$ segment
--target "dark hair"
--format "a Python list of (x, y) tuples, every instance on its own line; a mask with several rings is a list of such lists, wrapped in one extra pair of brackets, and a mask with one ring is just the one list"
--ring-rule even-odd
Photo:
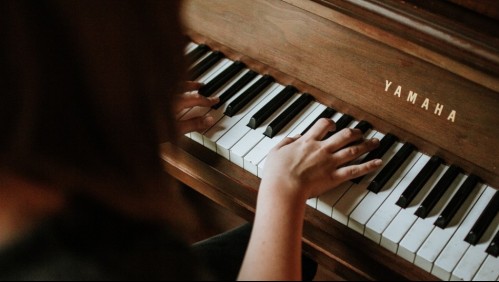
[(159, 153), (159, 143), (175, 135), (171, 108), (184, 73), (184, 63), (181, 55), (183, 45), (179, 15), (180, 3), (176, 1), (87, 1), (61, 0), (43, 1), (14, 0), (0, 2), (0, 92), (0, 169), (8, 170), (23, 177), (69, 191), (76, 191), (106, 197), (123, 194), (141, 196), (148, 188), (159, 192), (163, 171)]

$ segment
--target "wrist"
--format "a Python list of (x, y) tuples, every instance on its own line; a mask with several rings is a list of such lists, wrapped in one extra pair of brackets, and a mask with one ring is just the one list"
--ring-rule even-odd
[(306, 189), (300, 184), (290, 180), (286, 179), (280, 179), (278, 178), (270, 180), (264, 178), (261, 183), (259, 191), (259, 195), (261, 194), (263, 198), (272, 199), (275, 201), (282, 201), (294, 205), (301, 205), (305, 206), (307, 200), (309, 196)]

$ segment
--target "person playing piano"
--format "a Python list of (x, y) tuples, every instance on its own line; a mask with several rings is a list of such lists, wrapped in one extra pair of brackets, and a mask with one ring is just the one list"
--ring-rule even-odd
[[(195, 93), (176, 95), (185, 90), (182, 50), (184, 43), (179, 15), (180, 3), (176, 1), (36, 1), (17, 0), (0, 2), (0, 32), (3, 42), (0, 48), (0, 68), (2, 91), (0, 116), (0, 280), (87, 280), (144, 279), (189, 280), (219, 279), (185, 242), (182, 236), (188, 230), (189, 211), (174, 181), (164, 173), (158, 145), (164, 141), (174, 142), (179, 133), (206, 128), (213, 122), (210, 118), (176, 122), (174, 115), (185, 108), (195, 106), (212, 106), (217, 100), (201, 98)], [(361, 133), (355, 130), (343, 130), (322, 142), (323, 138), (335, 125), (326, 119), (318, 121), (306, 135), (285, 139), (270, 153), (259, 191), (256, 216), (248, 246), (237, 278), (243, 280), (301, 280), (301, 238), (306, 199), (321, 194), (345, 181), (373, 171), (380, 166), (380, 159), (361, 165), (349, 165), (350, 161), (377, 147), (378, 140), (363, 140)], [(189, 83), (187, 90), (196, 90), (200, 85)]]

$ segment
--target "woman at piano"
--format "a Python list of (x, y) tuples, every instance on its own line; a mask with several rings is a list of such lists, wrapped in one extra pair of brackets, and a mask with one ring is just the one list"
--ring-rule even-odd
[[(192, 106), (211, 106), (217, 100), (201, 98), (194, 93), (178, 95), (186, 90), (196, 90), (200, 85), (190, 83), (185, 86), (182, 55), (183, 41), (181, 22), (179, 15), (180, 3), (176, 1), (39, 1), (16, 0), (0, 2), (0, 31), (3, 41), (0, 47), (0, 84), (2, 88), (0, 114), (0, 280), (196, 280), (219, 279), (183, 239), (189, 228), (189, 211), (175, 182), (163, 171), (158, 144), (166, 141), (175, 142), (176, 136), (187, 131), (203, 129), (214, 122), (209, 118), (191, 120), (183, 123), (175, 121), (175, 113)], [(285, 139), (270, 154), (258, 197), (258, 205), (250, 239), (237, 278), (243, 280), (301, 280), (301, 238), (306, 199), (321, 194), (347, 180), (367, 173), (379, 167), (379, 160), (360, 165), (348, 165), (349, 161), (377, 146), (377, 140), (363, 140), (361, 133), (354, 130), (344, 130), (322, 142), (322, 137), (335, 126), (331, 121), (321, 120), (305, 135)]]

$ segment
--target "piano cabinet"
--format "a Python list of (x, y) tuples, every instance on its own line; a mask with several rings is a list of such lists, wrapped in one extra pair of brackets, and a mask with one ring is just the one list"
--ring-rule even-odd
[[(437, 155), (443, 159), (445, 164), (458, 166), (467, 174), (477, 175), (484, 184), (499, 188), (498, 160), (499, 110), (499, 26), (496, 18), (473, 12), (457, 1), (427, 1), (423, 4), (418, 1), (296, 0), (225, 0), (209, 1), (191, 0), (184, 2), (183, 16), (187, 34), (193, 42), (207, 45), (210, 49), (219, 51), (232, 61), (241, 61), (251, 70), (271, 76), (281, 85), (293, 85), (302, 93), (309, 93), (321, 104), (369, 123), (380, 132), (393, 134), (402, 142), (410, 142), (422, 153), (432, 156)], [(437, 280), (434, 276), (315, 209), (309, 208), (307, 212), (303, 239), (305, 251), (320, 263), (347, 279), (358, 280)], [(254, 215), (259, 178), (192, 140), (182, 137), (176, 145), (163, 144), (162, 149), (166, 171), (181, 181), (244, 218), (251, 221)], [(493, 15), (499, 5), (492, 4), (488, 11)]]

